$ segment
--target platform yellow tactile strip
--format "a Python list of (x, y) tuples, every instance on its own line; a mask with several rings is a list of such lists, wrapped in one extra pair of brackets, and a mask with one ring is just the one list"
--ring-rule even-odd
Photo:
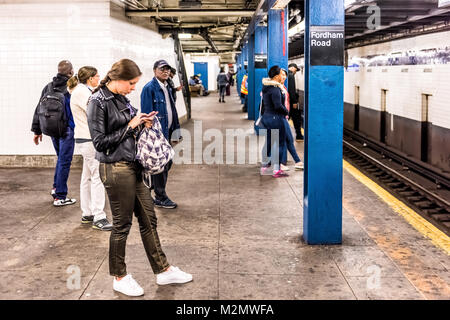
[(362, 173), (348, 162), (344, 160), (343, 163), (343, 167), (354, 177), (382, 199), (385, 202), (397, 213), (404, 217), (413, 227), (423, 235), (431, 240), (433, 244), (442, 249), (450, 256), (450, 238), (448, 236), (418, 214), (404, 203), (396, 198), (383, 188)]
[[(450, 288), (447, 282), (431, 271), (420, 259), (411, 248), (406, 247), (404, 243), (394, 234), (386, 236), (385, 231), (374, 225), (365, 228), (369, 235), (377, 244), (397, 265), (402, 271), (407, 279), (423, 294), (426, 299), (450, 299)], [(392, 209), (403, 217), (417, 230), (424, 236), (432, 241), (432, 243), (449, 254), (450, 250), (450, 238), (403, 203), (347, 162), (344, 160), (344, 167), (350, 174), (367, 187), (389, 205)], [(351, 202), (344, 198), (342, 203), (348, 212), (352, 214), (357, 221), (362, 222), (366, 215), (358, 209)]]

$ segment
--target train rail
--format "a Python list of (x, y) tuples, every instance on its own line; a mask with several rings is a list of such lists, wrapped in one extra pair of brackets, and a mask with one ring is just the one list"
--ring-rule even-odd
[(344, 158), (380, 184), (381, 185), (406, 203), (419, 214), (446, 234), (450, 236), (450, 176), (447, 174), (427, 164), (423, 164), (397, 152), (383, 144), (366, 137), (354, 131), (348, 129), (344, 129)]

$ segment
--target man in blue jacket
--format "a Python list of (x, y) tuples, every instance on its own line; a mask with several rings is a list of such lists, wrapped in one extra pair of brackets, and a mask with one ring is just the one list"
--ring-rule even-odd
[[(144, 86), (141, 95), (141, 112), (148, 113), (154, 111), (158, 112), (157, 116), (160, 122), (165, 138), (170, 142), (174, 131), (180, 127), (178, 116), (173, 96), (167, 81), (169, 77), (171, 69), (170, 65), (164, 60), (159, 60), (154, 63), (153, 71), (156, 76)], [(168, 198), (165, 190), (169, 171), (172, 165), (172, 160), (166, 166), (162, 173), (152, 176), (152, 183), (155, 193), (155, 198), (154, 202), (155, 206), (170, 209), (176, 208), (177, 204)]]

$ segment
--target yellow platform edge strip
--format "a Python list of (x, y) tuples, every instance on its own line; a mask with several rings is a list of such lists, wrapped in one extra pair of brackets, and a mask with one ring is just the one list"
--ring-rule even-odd
[(438, 229), (432, 224), (422, 217), (412, 209), (391, 194), (357, 169), (345, 160), (343, 162), (343, 166), (350, 174), (367, 187), (391, 207), (394, 211), (402, 216), (411, 225), (418, 231), (427, 238), (429, 238), (434, 245), (440, 248), (450, 255), (450, 237)]

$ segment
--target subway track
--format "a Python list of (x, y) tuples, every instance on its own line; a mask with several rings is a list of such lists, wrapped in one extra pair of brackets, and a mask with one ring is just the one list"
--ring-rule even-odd
[(344, 129), (344, 141), (343, 150), (344, 158), (401, 200), (407, 204), (419, 214), (450, 237), (450, 175), (426, 164), (422, 164), (417, 161), (399, 153), (383, 144), (366, 137), (352, 130)]

